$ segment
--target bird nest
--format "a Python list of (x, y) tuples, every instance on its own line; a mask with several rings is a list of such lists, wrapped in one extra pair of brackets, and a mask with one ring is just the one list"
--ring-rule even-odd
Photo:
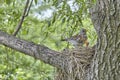
[(62, 70), (58, 69), (57, 71), (57, 75), (55, 80), (84, 80), (86, 72), (86, 71), (90, 66), (90, 64), (93, 58), (94, 52), (95, 51), (91, 48), (79, 47), (80, 48), (66, 49), (63, 51), (62, 50), (62, 55), (63, 55), (67, 56), (64, 58), (67, 58), (63, 64), (65, 68), (65, 70)]

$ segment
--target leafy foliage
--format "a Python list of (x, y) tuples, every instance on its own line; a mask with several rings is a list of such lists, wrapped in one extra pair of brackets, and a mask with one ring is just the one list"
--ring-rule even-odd
[[(90, 46), (94, 45), (96, 41), (97, 36), (92, 24), (89, 18), (88, 9), (89, 5), (86, 0), (73, 0), (73, 2), (71, 2), (68, 0), (44, 0), (38, 1), (40, 0), (34, 0), (34, 4), (32, 5), (31, 10), (28, 17), (26, 18), (25, 19), (21, 29), (18, 34), (17, 37), (30, 41), (32, 41), (38, 44), (44, 45), (54, 50), (60, 51), (67, 47), (69, 45), (65, 42), (62, 42), (61, 39), (69, 37), (78, 33), (81, 28), (85, 28), (89, 31), (87, 33), (89, 38)], [(3, 79), (12, 80), (16, 79), (21, 80), (53, 80), (54, 76), (52, 75), (56, 72), (54, 72), (54, 68), (49, 65), (45, 64), (42, 62), (34, 59), (28, 56), (21, 54), (19, 54), (19, 52), (12, 50), (3, 46), (0, 46), (0, 78)], [(7, 32), (11, 35), (14, 31), (19, 21), (23, 11), (25, 4), (24, 5), (25, 1), (23, 0), (4, 0), (6, 1), (2, 1), (2, 3), (0, 6), (0, 19), (1, 23), (0, 24), (0, 30), (2, 30)], [(50, 13), (46, 13), (47, 10), (52, 13), (51, 16), (48, 17), (42, 17), (45, 13), (45, 16), (46, 16)]]

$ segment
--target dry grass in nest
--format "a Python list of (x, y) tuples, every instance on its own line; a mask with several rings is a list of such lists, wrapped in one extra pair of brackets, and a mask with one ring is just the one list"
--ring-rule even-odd
[(58, 68), (58, 72), (57, 70), (58, 74), (56, 78), (56, 80), (84, 80), (85, 75), (85, 71), (86, 71), (90, 64), (94, 54), (94, 50), (90, 48), (80, 47), (79, 48), (69, 49), (65, 49), (62, 53), (62, 55), (65, 55), (66, 57), (67, 58), (63, 64), (64, 64), (65, 70), (64, 71), (59, 69)]

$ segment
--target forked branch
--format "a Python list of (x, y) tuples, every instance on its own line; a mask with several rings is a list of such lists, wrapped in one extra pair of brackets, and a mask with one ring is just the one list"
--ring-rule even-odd
[(33, 0), (31, 0), (30, 5), (29, 4), (29, 0), (27, 0), (26, 5), (23, 12), (21, 19), (16, 28), (13, 34), (15, 36), (16, 36), (20, 29), (21, 29), (23, 21), (24, 21), (24, 18), (28, 16), (29, 11), (32, 4)]

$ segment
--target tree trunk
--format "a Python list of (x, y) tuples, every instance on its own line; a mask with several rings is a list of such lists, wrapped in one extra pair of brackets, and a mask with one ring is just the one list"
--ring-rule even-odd
[(89, 72), (88, 71), (88, 76), (86, 80), (120, 80), (120, 0), (97, 0), (97, 2), (95, 6), (90, 9), (91, 18), (98, 35), (98, 41), (97, 45), (93, 62), (91, 65), (91, 68)]

